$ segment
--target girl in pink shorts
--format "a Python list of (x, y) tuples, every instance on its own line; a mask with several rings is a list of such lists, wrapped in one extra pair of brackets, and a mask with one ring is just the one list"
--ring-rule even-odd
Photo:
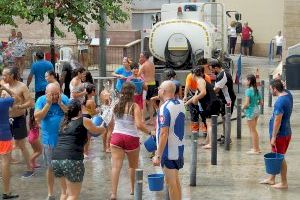
[(142, 121), (142, 116), (140, 107), (134, 102), (134, 98), (135, 88), (134, 84), (130, 82), (124, 83), (122, 88), (119, 102), (114, 109), (114, 128), (112, 134), (110, 143), (111, 147), (112, 159), (112, 190), (111, 199), (116, 199), (117, 195), (117, 190), (119, 178), (120, 173), (125, 155), (127, 156), (129, 162), (130, 180), (131, 189), (130, 194), (133, 195), (134, 188), (135, 170), (138, 166), (138, 163), (140, 147), (138, 132), (138, 129), (142, 131), (151, 135), (151, 133)]
[(42, 147), (39, 138), (39, 126), (34, 117), (34, 111), (32, 108), (30, 111), (30, 115), (29, 126), (30, 130), (28, 136), (28, 140), (31, 145), (32, 149), (33, 149), (33, 153), (30, 158), (30, 161), (32, 168), (39, 168), (40, 166), (40, 165), (36, 163), (36, 159), (40, 156), (42, 152)]

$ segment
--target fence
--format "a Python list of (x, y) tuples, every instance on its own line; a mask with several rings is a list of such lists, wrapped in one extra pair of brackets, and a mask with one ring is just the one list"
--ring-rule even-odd
[[(129, 43), (125, 45), (108, 45), (106, 48), (106, 53), (107, 71), (114, 71), (118, 66), (122, 64), (123, 57), (130, 57), (133, 61), (137, 62), (138, 61), (141, 50), (141, 39), (140, 39)], [(99, 54), (100, 54), (98, 46), (90, 46), (90, 64), (94, 65), (99, 64)]]
[[(139, 39), (124, 45), (108, 45), (106, 48), (107, 71), (111, 71), (115, 70), (118, 66), (122, 64), (122, 60), (124, 56), (132, 58), (132, 60), (137, 62), (139, 58), (139, 55), (141, 51), (141, 39)], [(36, 45), (31, 45), (31, 46), (26, 52), (25, 59), (26, 67), (30, 67), (32, 62), (34, 61), (34, 58), (33, 53), (39, 50), (41, 50), (45, 52), (45, 53), (50, 52), (50, 45), (48, 44), (40, 44)], [(89, 65), (98, 65), (99, 63), (99, 46), (89, 46)], [(70, 44), (68, 45), (59, 46), (58, 44), (55, 48), (57, 55), (59, 54), (59, 48), (64, 47), (69, 47), (72, 49), (73, 53), (73, 57), (78, 60), (79, 55), (78, 50), (78, 45), (76, 44)]]

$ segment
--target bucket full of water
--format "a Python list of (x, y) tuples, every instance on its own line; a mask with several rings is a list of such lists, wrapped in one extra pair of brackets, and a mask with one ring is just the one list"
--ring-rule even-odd
[(144, 143), (144, 145), (147, 151), (149, 152), (153, 152), (157, 149), (155, 136), (150, 136)]
[(148, 176), (148, 180), (149, 190), (152, 191), (162, 191), (164, 187), (164, 174), (149, 174)]
[(282, 162), (284, 158), (284, 156), (283, 154), (275, 153), (268, 153), (264, 155), (264, 159), (266, 168), (266, 172), (269, 174), (274, 175), (279, 174), (281, 172)]

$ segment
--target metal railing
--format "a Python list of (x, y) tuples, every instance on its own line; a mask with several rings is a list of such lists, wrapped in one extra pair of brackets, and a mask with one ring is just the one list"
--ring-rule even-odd
[[(119, 66), (122, 64), (123, 57), (130, 57), (132, 60), (137, 62), (139, 58), (139, 55), (141, 51), (141, 39), (139, 39), (124, 45), (108, 45), (106, 48), (107, 71), (113, 71)], [(26, 67), (30, 67), (32, 63), (34, 60), (32, 54), (38, 50), (41, 50), (45, 52), (50, 52), (50, 46), (47, 44), (39, 44), (37, 45), (32, 45), (30, 49), (26, 52), (25, 59), (26, 63)], [(99, 47), (97, 46), (89, 46), (89, 65), (95, 65), (99, 64)], [(72, 49), (74, 58), (78, 60), (78, 45), (76, 44), (70, 44), (68, 45), (61, 45), (63, 46), (57, 45), (56, 48), (56, 53), (59, 53), (59, 48), (62, 47), (69, 47)]]
[(274, 63), (275, 49), (275, 41), (276, 40), (272, 39), (269, 44), (268, 47), (269, 51), (268, 52), (269, 64), (273, 64)]
[[(130, 57), (134, 62), (138, 62), (139, 56), (141, 49), (141, 39), (139, 39), (124, 45), (108, 45), (106, 48), (106, 53), (107, 71), (113, 71), (119, 66), (122, 64), (123, 57)], [(92, 65), (100, 64), (99, 63), (99, 47), (97, 46), (90, 46), (90, 61)]]

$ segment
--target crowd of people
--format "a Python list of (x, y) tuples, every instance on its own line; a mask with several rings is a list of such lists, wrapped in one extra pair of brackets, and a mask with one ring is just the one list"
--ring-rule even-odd
[[(178, 200), (182, 198), (179, 174), (179, 170), (184, 166), (185, 109), (189, 108), (191, 119), (191, 134), (199, 134), (200, 128), (206, 138), (202, 144), (204, 149), (211, 149), (211, 115), (218, 115), (225, 116), (225, 106), (229, 106), (233, 112), (236, 98), (231, 74), (224, 70), (219, 60), (211, 60), (209, 63), (205, 60), (193, 68), (186, 78), (184, 92), (180, 83), (176, 78), (176, 71), (167, 68), (166, 79), (159, 87), (155, 77), (155, 66), (150, 60), (150, 54), (142, 51), (138, 62), (134, 62), (129, 57), (124, 57), (122, 65), (111, 74), (117, 78), (116, 89), (120, 100), (114, 108), (113, 120), (108, 124), (95, 125), (91, 119), (102, 111), (96, 105), (94, 97), (99, 94), (101, 104), (110, 106), (110, 91), (105, 88), (97, 94), (91, 75), (84, 67), (75, 67), (68, 63), (64, 64), (60, 78), (54, 71), (52, 64), (43, 58), (43, 52), (36, 52), (37, 61), (33, 63), (27, 81), (27, 85), (20, 80), (20, 72), (17, 67), (8, 67), (3, 70), (0, 86), (0, 112), (4, 114), (0, 118), (0, 154), (2, 158), (3, 199), (18, 198), (17, 194), (12, 194), (9, 187), (10, 179), (10, 163), (14, 159), (11, 154), (15, 146), (21, 150), (27, 167), (22, 177), (27, 178), (32, 176), (37, 168), (41, 166), (38, 162), (38, 158), (42, 153), (46, 169), (48, 195), (47, 199), (54, 200), (54, 185), (55, 177), (60, 179), (61, 193), (60, 199), (78, 199), (79, 197), (85, 170), (83, 160), (88, 157), (91, 136), (103, 135), (103, 152), (111, 152), (112, 172), (111, 176), (112, 188), (111, 199), (117, 199), (117, 192), (120, 173), (125, 155), (127, 156), (129, 163), (130, 187), (130, 194), (134, 195), (135, 170), (138, 166), (140, 147), (140, 131), (150, 136), (155, 126), (157, 149), (152, 158), (153, 165), (162, 167), (171, 200)], [(274, 152), (285, 154), (291, 138), (291, 130), (289, 118), (292, 111), (292, 96), (280, 80), (275, 80), (271, 84), (273, 95), (281, 97), (275, 102), (274, 112), (270, 124), (270, 136)], [(247, 75), (247, 87), (245, 94), (245, 102), (243, 106), (253, 143), (253, 148), (246, 153), (256, 155), (261, 153), (256, 126), (259, 114), (259, 106), (262, 102), (254, 75)], [(282, 182), (275, 185), (275, 175), (261, 182), (272, 185), (277, 188), (287, 188), (286, 171), (286, 162), (283, 161)], [(35, 82), (35, 101), (31, 96), (29, 88), (34, 76)], [(27, 145), (27, 137), (33, 152), (30, 156)], [(26, 119), (29, 109), (29, 130), (28, 132)], [(223, 145), (225, 138), (222, 134), (218, 140)], [(150, 119), (145, 123), (147, 115)]]

